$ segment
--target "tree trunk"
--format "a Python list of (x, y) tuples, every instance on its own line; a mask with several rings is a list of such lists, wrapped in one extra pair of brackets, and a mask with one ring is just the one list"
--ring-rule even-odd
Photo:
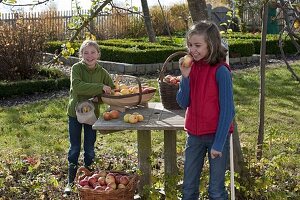
[(147, 0), (141, 0), (142, 10), (143, 10), (144, 20), (146, 28), (147, 33), (149, 38), (149, 42), (156, 42), (156, 36), (152, 25), (149, 9), (148, 5)]
[(260, 85), (259, 106), (259, 129), (257, 145), (257, 158), (259, 161), (262, 157), (263, 146), (264, 136), (264, 123), (265, 117), (264, 119), (265, 107), (265, 75), (266, 55), (266, 40), (267, 30), (268, 10), (268, 2), (265, 2), (263, 6), (263, 13), (262, 28), (261, 39), (260, 60)]
[(207, 20), (208, 18), (208, 14), (207, 10), (206, 1), (204, 0), (187, 0), (189, 9), (193, 22), (194, 23), (195, 23), (202, 20)]

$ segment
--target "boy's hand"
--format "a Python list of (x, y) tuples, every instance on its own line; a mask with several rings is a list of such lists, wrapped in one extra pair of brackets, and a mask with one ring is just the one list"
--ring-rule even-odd
[(106, 85), (104, 85), (103, 88), (104, 93), (109, 94), (111, 93), (111, 87), (110, 87)]

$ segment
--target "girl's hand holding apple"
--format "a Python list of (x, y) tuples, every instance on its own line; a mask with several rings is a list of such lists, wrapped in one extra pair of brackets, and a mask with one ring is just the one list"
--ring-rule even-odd
[(179, 59), (179, 64), (182, 76), (186, 78), (187, 77), (188, 77), (191, 70), (191, 66), (193, 61), (192, 57), (189, 55), (187, 55)]

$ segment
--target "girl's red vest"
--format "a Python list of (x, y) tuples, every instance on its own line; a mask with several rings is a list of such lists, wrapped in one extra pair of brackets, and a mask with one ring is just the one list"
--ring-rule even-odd
[[(194, 135), (214, 134), (216, 132), (219, 119), (219, 114), (220, 110), (219, 103), (219, 92), (217, 83), (216, 78), (216, 72), (219, 67), (225, 65), (230, 71), (230, 67), (225, 63), (220, 63), (216, 65), (212, 66), (203, 61), (198, 61), (193, 63), (189, 77), (190, 77), (190, 104), (186, 111), (185, 122), (185, 129), (190, 133)], [(233, 130), (233, 124), (232, 123), (229, 130), (232, 134)]]

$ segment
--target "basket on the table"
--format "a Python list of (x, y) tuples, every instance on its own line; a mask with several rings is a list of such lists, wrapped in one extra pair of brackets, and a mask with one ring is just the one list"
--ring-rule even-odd
[(187, 55), (187, 52), (179, 51), (180, 52), (176, 52), (170, 55), (165, 61), (160, 72), (158, 81), (159, 85), (159, 92), (162, 104), (166, 109), (174, 110), (181, 109), (176, 100), (176, 96), (179, 86), (178, 84), (173, 84), (169, 82), (165, 81), (167, 65), (173, 59), (177, 57), (183, 56)]
[[(92, 173), (87, 169), (83, 167), (80, 167), (77, 172), (75, 180), (76, 186), (79, 193), (79, 198), (82, 200), (130, 200), (134, 199), (134, 197), (139, 179), (138, 175), (134, 174), (130, 174), (122, 171), (106, 171), (96, 172)], [(111, 189), (107, 190), (104, 189), (104, 188), (108, 186), (103, 186), (103, 189), (101, 188), (95, 188), (99, 185), (100, 185), (99, 181), (92, 185), (92, 184), (89, 183), (94, 181), (88, 181), (88, 186), (82, 186), (80, 185), (80, 181), (86, 179), (88, 180), (89, 177), (95, 176), (97, 180), (98, 180), (100, 176), (103, 172), (107, 174), (112, 174), (116, 176), (118, 175), (120, 176), (124, 176), (128, 177), (129, 181), (128, 184), (124, 185), (124, 183), (122, 188)], [(116, 185), (119, 186), (119, 184)]]
[(143, 86), (142, 85), (140, 81), (137, 77), (128, 75), (117, 75), (115, 82), (116, 85), (119, 85), (119, 81), (123, 80), (127, 81), (127, 85), (133, 84), (133, 81), (137, 84), (135, 93), (122, 94), (118, 95), (114, 94), (103, 94), (101, 98), (103, 102), (111, 106), (119, 107), (122, 108), (122, 107), (142, 105), (146, 103), (151, 100), (151, 99), (155, 94), (156, 90), (157, 89), (153, 87)]

